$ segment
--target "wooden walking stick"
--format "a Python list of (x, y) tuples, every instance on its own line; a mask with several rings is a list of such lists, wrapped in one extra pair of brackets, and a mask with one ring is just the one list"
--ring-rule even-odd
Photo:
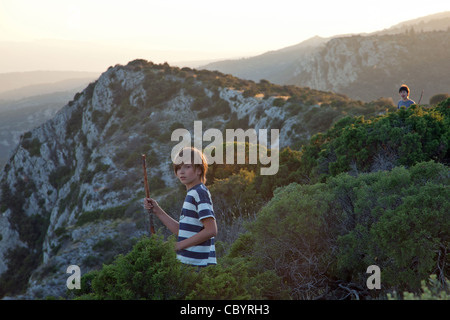
[[(149, 188), (147, 175), (146, 160), (146, 155), (144, 154), (142, 154), (142, 161), (144, 177), (144, 182), (145, 192), (146, 198), (150, 198), (150, 193)], [(150, 235), (155, 234), (154, 224), (153, 223), (153, 216), (152, 209), (149, 210), (150, 231)]]
[(420, 98), (417, 104), (420, 105), (420, 103), (422, 99), (424, 91), (425, 90), (422, 90)]

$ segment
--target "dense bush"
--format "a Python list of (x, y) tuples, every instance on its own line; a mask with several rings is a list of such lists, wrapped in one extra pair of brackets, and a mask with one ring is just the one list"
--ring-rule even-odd
[(282, 289), (281, 279), (271, 270), (262, 270), (255, 260), (244, 258), (225, 258), (217, 266), (205, 268), (198, 273), (195, 285), (186, 297), (186, 299), (221, 300), (237, 300), (285, 299), (289, 298), (287, 292)]
[(411, 166), (419, 162), (431, 160), (444, 163), (450, 163), (450, 98), (436, 107), (426, 108), (415, 106), (369, 120), (365, 120), (364, 117), (346, 117), (339, 121), (329, 130), (325, 133), (319, 133), (312, 138), (310, 144), (304, 147), (301, 168), (299, 169), (301, 174), (320, 181), (329, 176), (333, 176), (343, 172), (368, 172), (382, 170), (389, 170), (398, 165)]
[(224, 179), (216, 179), (215, 183), (211, 186), (210, 191), (214, 199), (215, 214), (228, 223), (232, 223), (232, 221), (240, 217), (246, 217), (253, 216), (259, 210), (263, 203), (261, 196), (254, 187), (255, 172), (244, 170), (243, 168), (239, 173)]
[(395, 168), (390, 172), (377, 172), (354, 177), (344, 174), (329, 179), (327, 184), (301, 185), (294, 183), (275, 191), (274, 197), (260, 212), (258, 218), (249, 228), (249, 233), (236, 241), (231, 251), (231, 256), (250, 256), (258, 261), (266, 270), (274, 270), (284, 281), (292, 297), (301, 299), (322, 297), (339, 298), (343, 294), (337, 289), (351, 285), (363, 295), (369, 295), (365, 286), (367, 266), (375, 264), (381, 268), (382, 288), (385, 292), (391, 290), (408, 290), (415, 291), (420, 288), (420, 280), (433, 273), (438, 274), (440, 279), (444, 279), (450, 273), (450, 258), (447, 253), (450, 234), (450, 191), (448, 187), (450, 171), (448, 167), (431, 162), (417, 164), (409, 170), (402, 167)]
[(173, 241), (164, 242), (161, 237), (157, 236), (149, 238), (144, 238), (135, 245), (132, 251), (125, 255), (119, 255), (111, 265), (104, 265), (102, 270), (98, 271), (93, 271), (82, 278), (80, 295), (79, 299), (151, 299), (155, 300), (168, 299), (179, 299), (185, 296), (189, 286), (193, 284), (188, 279), (193, 270), (189, 270), (177, 261), (175, 253), (173, 249)]
[(145, 299), (160, 300), (183, 299), (260, 299), (269, 298), (276, 294), (280, 297), (278, 277), (272, 272), (268, 271), (259, 273), (255, 264), (243, 259), (236, 259), (218, 266), (199, 269), (182, 264), (177, 260), (174, 248), (174, 236), (165, 241), (162, 236), (157, 234), (151, 237), (142, 237), (127, 255), (119, 255), (112, 264), (104, 265), (101, 271), (92, 271), (81, 278), (81, 290), (76, 292), (76, 299), (114, 300)]
[(287, 185), (293, 182), (304, 183), (308, 182), (300, 173), (298, 170), (301, 164), (301, 159), (302, 153), (291, 149), (288, 147), (280, 151), (279, 156), (279, 168), (277, 174), (272, 176), (268, 175), (256, 175), (254, 181), (253, 185), (256, 191), (265, 201), (269, 201), (273, 197), (273, 192), (277, 187)]

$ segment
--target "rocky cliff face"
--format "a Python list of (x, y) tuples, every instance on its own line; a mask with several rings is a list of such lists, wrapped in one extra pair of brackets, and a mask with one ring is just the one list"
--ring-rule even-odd
[(450, 48), (448, 44), (450, 39), (450, 33), (443, 31), (438, 32), (416, 33), (415, 32), (393, 35), (372, 36), (368, 37), (362, 36), (344, 37), (330, 40), (323, 49), (297, 62), (292, 77), (284, 82), (286, 83), (343, 93), (355, 99), (372, 100), (382, 96), (398, 100), (397, 91), (401, 84), (406, 83), (413, 89), (412, 98), (419, 101), (421, 90), (425, 90), (422, 103), (428, 103), (430, 97), (435, 94), (448, 92), (449, 81), (444, 71), (450, 69)]
[(338, 95), (301, 88), (274, 86), (267, 82), (257, 84), (214, 72), (172, 68), (166, 64), (158, 65), (142, 60), (136, 60), (125, 66), (111, 67), (59, 111), (52, 119), (23, 135), (11, 158), (0, 173), (0, 297), (31, 298), (66, 295), (67, 266), (78, 265), (83, 273), (109, 262), (118, 254), (128, 252), (137, 238), (148, 233), (148, 218), (142, 207), (143, 185), (141, 154), (147, 154), (151, 194), (176, 217), (184, 196), (177, 183), (171, 169), (171, 149), (180, 141), (171, 141), (171, 133), (177, 128), (185, 128), (193, 132), (194, 121), (202, 120), (203, 131), (213, 127), (223, 132), (227, 128), (280, 129), (280, 147), (298, 146), (316, 132), (328, 127), (335, 119), (354, 112), (362, 114), (377, 113), (386, 108), (379, 104), (365, 106)]
[(450, 84), (446, 73), (450, 66), (450, 33), (446, 31), (435, 31), (423, 32), (412, 29), (400, 30), (404, 32), (391, 34), (387, 31), (376, 34), (335, 37), (331, 39), (323, 39), (319, 42), (296, 46), (254, 57), (241, 60), (218, 62), (207, 65), (205, 69), (226, 72), (247, 79), (258, 81), (262, 78), (277, 84), (287, 84), (335, 92), (347, 95), (351, 98), (366, 101), (371, 101), (382, 97), (391, 98), (395, 101), (399, 100), (398, 89), (403, 83), (407, 83), (412, 90), (411, 97), (418, 102), (422, 89), (424, 92), (421, 103), (428, 103), (433, 94), (448, 93)]
[[(255, 98), (243, 98), (242, 93), (233, 89), (207, 87), (200, 81), (195, 80), (195, 72), (188, 81), (184, 75), (173, 75), (169, 67), (155, 66), (142, 61), (137, 61), (126, 66), (118, 66), (107, 71), (95, 82), (79, 93), (49, 121), (23, 135), (20, 142), (0, 176), (1, 186), (0, 239), (0, 273), (3, 290), (2, 295), (17, 295), (28, 286), (28, 290), (23, 297), (37, 297), (49, 295), (62, 295), (65, 291), (66, 268), (73, 264), (79, 265), (85, 272), (109, 259), (115, 254), (125, 251), (133, 244), (130, 239), (146, 234), (146, 217), (141, 207), (142, 191), (142, 173), (139, 159), (142, 152), (148, 154), (151, 170), (149, 174), (152, 191), (159, 189), (160, 195), (169, 194), (175, 182), (170, 166), (171, 130), (179, 126), (191, 128), (204, 108), (192, 108), (196, 99), (206, 101), (216, 93), (215, 100), (230, 105), (225, 112), (207, 116), (204, 120), (207, 125), (222, 129), (229, 112), (235, 115), (236, 120), (246, 117), (246, 124), (255, 127), (267, 125), (268, 119), (282, 116), (277, 107), (272, 106), (274, 98), (263, 101)], [(291, 141), (286, 140), (281, 143), (285, 145)]]
[(20, 136), (29, 130), (42, 124), (53, 117), (61, 107), (65, 105), (78, 90), (74, 90), (69, 92), (61, 92), (44, 95), (29, 97), (14, 101), (0, 101), (0, 168), (4, 166), (9, 158), (10, 151), (16, 147), (20, 140)]

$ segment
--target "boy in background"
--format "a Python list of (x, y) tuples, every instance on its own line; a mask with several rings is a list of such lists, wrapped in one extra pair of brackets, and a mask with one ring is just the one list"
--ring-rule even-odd
[(402, 100), (398, 101), (398, 109), (399, 109), (403, 106), (407, 108), (409, 108), (412, 104), (416, 104), (415, 103), (413, 100), (409, 99), (410, 90), (408, 86), (404, 84), (400, 87), (399, 92), (399, 94)]
[(217, 264), (215, 250), (214, 238), (217, 233), (217, 227), (210, 192), (204, 184), (206, 181), (206, 173), (208, 169), (208, 164), (202, 152), (195, 148), (188, 147), (181, 150), (174, 162), (173, 166), (174, 172), (182, 184), (186, 185), (187, 193), (182, 209), (180, 218), (178, 222), (168, 215), (158, 204), (154, 199), (148, 198), (144, 198), (144, 207), (148, 210), (153, 209), (153, 212), (166, 227), (173, 233), (178, 236), (178, 240), (175, 245), (175, 249), (177, 253), (177, 258), (183, 263), (201, 267)]

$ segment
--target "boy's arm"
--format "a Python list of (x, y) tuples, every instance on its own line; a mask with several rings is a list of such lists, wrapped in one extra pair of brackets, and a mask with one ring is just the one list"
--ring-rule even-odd
[(175, 248), (176, 251), (188, 248), (189, 247), (197, 245), (217, 235), (217, 227), (215, 219), (210, 217), (200, 220), (203, 224), (204, 228), (199, 232), (193, 236), (176, 243)]
[(176, 235), (178, 235), (179, 229), (179, 223), (166, 213), (163, 209), (159, 207), (158, 203), (154, 200), (150, 198), (145, 198), (144, 201), (144, 205), (145, 209), (150, 210), (148, 209), (153, 209), (153, 214), (155, 214), (159, 219), (170, 231)]

